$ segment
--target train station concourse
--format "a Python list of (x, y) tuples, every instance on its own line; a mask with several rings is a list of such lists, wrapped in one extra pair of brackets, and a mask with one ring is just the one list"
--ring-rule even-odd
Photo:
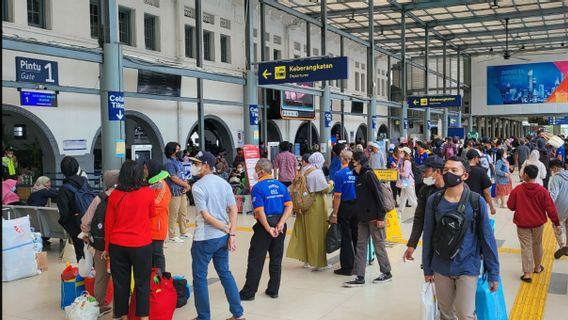
[(2, 0), (2, 319), (110, 319), (414, 319), (568, 320), (568, 1), (562, 0), (63, 0)]

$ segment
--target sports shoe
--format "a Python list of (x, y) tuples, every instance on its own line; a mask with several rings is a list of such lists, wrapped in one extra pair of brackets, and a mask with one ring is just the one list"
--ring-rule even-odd
[(385, 273), (380, 275), (380, 276), (373, 280), (373, 283), (382, 283), (392, 281), (392, 275), (389, 271), (389, 273)]
[(181, 237), (179, 238), (184, 239), (192, 239), (193, 237), (194, 236), (189, 233), (186, 233), (179, 236)]
[(175, 237), (173, 238), (169, 238), (168, 243), (184, 243), (184, 239), (183, 241), (180, 237)]
[(357, 276), (354, 280), (346, 282), (343, 283), (343, 286), (346, 287), (361, 287), (365, 285), (365, 281), (364, 277)]

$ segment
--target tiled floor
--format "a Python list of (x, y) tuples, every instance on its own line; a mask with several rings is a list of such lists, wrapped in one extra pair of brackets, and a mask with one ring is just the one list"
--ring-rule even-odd
[[(321, 272), (315, 272), (303, 268), (300, 262), (286, 258), (283, 263), (282, 283), (279, 298), (275, 300), (268, 297), (263, 294), (267, 281), (267, 268), (266, 264), (260, 289), (255, 301), (243, 303), (247, 319), (420, 319), (420, 295), (423, 279), (420, 267), (420, 248), (415, 252), (416, 261), (403, 263), (401, 256), (406, 246), (397, 244), (387, 250), (393, 267), (393, 281), (385, 284), (370, 284), (361, 288), (342, 288), (341, 283), (351, 278), (333, 275), (332, 269)], [(57, 259), (57, 244), (53, 244), (53, 248), (49, 253), (49, 270), (43, 274), (33, 277), (3, 284), (2, 319), (10, 320), (27, 319), (63, 319), (63, 312), (59, 309), (60, 295), (59, 275), (64, 266), (64, 262)], [(500, 253), (502, 281), (508, 310), (512, 307), (520, 286), (521, 262), (519, 254)], [(168, 244), (165, 250), (169, 272), (191, 278), (190, 253), (190, 240), (183, 244)], [(246, 269), (247, 253), (252, 232), (247, 231), (238, 231), (238, 250), (231, 255), (231, 268), (239, 287), (243, 286)], [(502, 248), (519, 248), (516, 232), (512, 222), (512, 213), (506, 209), (498, 209), (496, 220), (496, 238), (503, 240)], [(209, 287), (212, 311), (212, 319), (224, 319), (230, 316), (223, 289), (212, 266), (209, 273), (210, 283)], [(568, 296), (564, 294), (549, 293), (547, 300), (544, 319), (551, 320), (563, 319), (568, 313)], [(564, 258), (554, 263), (553, 271), (556, 275), (551, 280), (567, 282), (568, 260)], [(175, 319), (191, 319), (196, 316), (192, 297), (186, 306), (176, 310)], [(239, 216), (239, 226), (250, 227), (255, 221), (249, 216)], [(369, 280), (378, 275), (378, 266), (375, 264), (367, 268), (367, 276)], [(409, 235), (412, 223), (401, 223), (404, 237)], [(73, 261), (73, 251), (68, 248), (65, 253), (65, 259)], [(409, 208), (401, 221), (405, 221), (411, 217), (413, 210)], [(565, 288), (566, 284), (558, 283), (550, 287), (557, 288)], [(336, 261), (337, 251), (327, 257)], [(194, 211), (192, 207), (190, 221), (193, 221)], [(111, 319), (110, 315), (101, 319)]]

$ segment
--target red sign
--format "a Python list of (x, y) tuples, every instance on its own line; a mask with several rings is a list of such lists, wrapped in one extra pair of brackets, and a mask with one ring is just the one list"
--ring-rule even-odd
[(254, 175), (255, 173), (255, 168), (256, 164), (260, 158), (260, 148), (256, 145), (245, 145), (243, 148), (244, 154), (246, 173), (250, 188), (252, 191), (252, 188), (257, 182)]

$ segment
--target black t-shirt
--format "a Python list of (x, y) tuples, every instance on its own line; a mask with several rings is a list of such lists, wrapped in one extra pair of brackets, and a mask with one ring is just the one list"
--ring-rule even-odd
[(464, 182), (469, 186), (470, 190), (483, 195), (483, 190), (492, 186), (491, 180), (488, 177), (486, 169), (482, 168), (478, 166), (472, 166), (468, 179)]

